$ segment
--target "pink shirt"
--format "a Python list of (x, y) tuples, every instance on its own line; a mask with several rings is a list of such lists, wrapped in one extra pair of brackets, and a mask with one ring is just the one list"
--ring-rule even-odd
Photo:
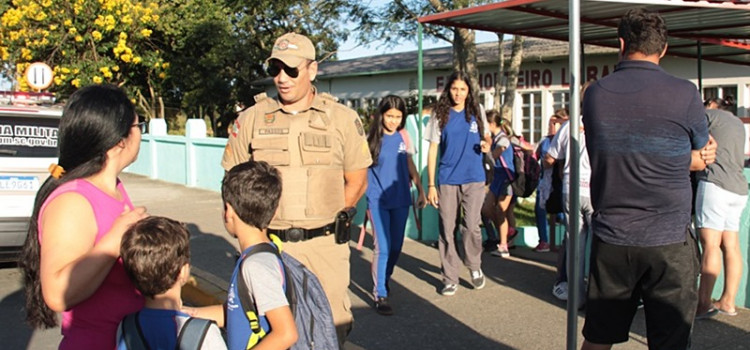
[[(63, 312), (61, 329), (63, 338), (58, 349), (115, 349), (117, 325), (126, 315), (140, 310), (144, 304), (144, 299), (137, 291), (124, 270), (121, 259), (118, 259), (98, 289), (86, 300)], [(119, 217), (126, 205), (132, 210), (133, 206), (122, 184), (119, 180), (117, 188), (123, 199), (118, 200), (103, 192), (86, 180), (78, 179), (63, 184), (50, 194), (41, 208), (40, 213), (41, 217), (47, 205), (56, 197), (67, 192), (75, 192), (85, 197), (92, 206), (98, 228), (95, 244), (109, 231), (115, 219)], [(43, 230), (40, 223), (39, 229), (40, 241), (42, 243)], [(70, 238), (75, 240), (75, 233), (70, 232)]]

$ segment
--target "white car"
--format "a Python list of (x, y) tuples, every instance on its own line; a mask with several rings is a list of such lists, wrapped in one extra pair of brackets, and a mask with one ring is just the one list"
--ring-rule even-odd
[(10, 106), (0, 105), (0, 262), (16, 261), (27, 234), (29, 221), (34, 205), (36, 192), (49, 175), (48, 169), (50, 164), (57, 163), (58, 126), (62, 112), (62, 107)]

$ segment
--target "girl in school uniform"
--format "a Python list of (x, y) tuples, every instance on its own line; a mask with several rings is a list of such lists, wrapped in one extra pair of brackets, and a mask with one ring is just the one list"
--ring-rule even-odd
[(410, 188), (410, 181), (416, 185), (418, 192), (417, 206), (424, 207), (425, 197), (418, 172), (412, 158), (415, 153), (415, 148), (404, 128), (406, 121), (406, 105), (403, 99), (397, 96), (390, 95), (383, 98), (378, 107), (378, 111), (371, 124), (368, 136), (368, 142), (373, 162), (368, 171), (368, 185), (366, 193), (368, 200), (368, 213), (371, 217), (374, 240), (374, 247), (372, 267), (374, 305), (377, 312), (383, 315), (391, 315), (393, 311), (388, 298), (390, 277), (400, 254), (404, 239), (404, 231), (409, 212), (409, 207), (412, 203)]
[[(428, 154), (428, 202), (438, 209), (440, 218), (440, 235), (438, 246), (441, 260), (443, 285), (440, 294), (447, 296), (455, 295), (458, 286), (461, 262), (454, 239), (454, 232), (459, 205), (463, 212), (461, 232), (466, 255), (463, 263), (470, 271), (471, 282), (475, 290), (485, 286), (485, 277), (481, 269), (482, 237), (479, 225), (481, 220), (480, 212), (485, 195), (485, 175), (483, 165), (483, 152), (488, 152), (491, 141), (487, 124), (472, 91), (469, 76), (463, 72), (455, 72), (448, 78), (446, 88), (439, 99), (433, 115), (427, 124), (425, 139), (430, 142)], [(440, 156), (438, 163), (438, 151)]]

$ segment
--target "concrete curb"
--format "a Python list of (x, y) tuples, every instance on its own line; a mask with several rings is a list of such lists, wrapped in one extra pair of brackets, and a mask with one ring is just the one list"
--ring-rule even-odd
[(187, 283), (182, 287), (181, 295), (184, 303), (193, 306), (205, 306), (221, 304), (226, 300), (228, 284), (230, 283), (220, 278), (197, 267), (191, 265), (191, 277)]

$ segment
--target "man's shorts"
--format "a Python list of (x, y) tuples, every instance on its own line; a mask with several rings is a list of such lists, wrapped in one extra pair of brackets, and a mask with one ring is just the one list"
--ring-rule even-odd
[(728, 191), (713, 183), (705, 181), (700, 181), (697, 188), (695, 205), (696, 227), (701, 228), (706, 228), (721, 231), (729, 231), (738, 232), (740, 225), (740, 219), (747, 200), (747, 195), (741, 195)]
[(651, 349), (684, 349), (688, 347), (692, 325), (697, 306), (697, 277), (700, 270), (700, 259), (695, 238), (686, 231), (686, 241), (674, 244), (652, 247), (621, 246), (606, 243), (594, 236), (592, 245), (590, 274), (585, 323), (582, 333), (587, 341), (597, 344), (613, 344), (627, 341), (630, 327), (634, 316), (638, 308), (638, 302), (642, 298), (645, 310), (648, 342)]

